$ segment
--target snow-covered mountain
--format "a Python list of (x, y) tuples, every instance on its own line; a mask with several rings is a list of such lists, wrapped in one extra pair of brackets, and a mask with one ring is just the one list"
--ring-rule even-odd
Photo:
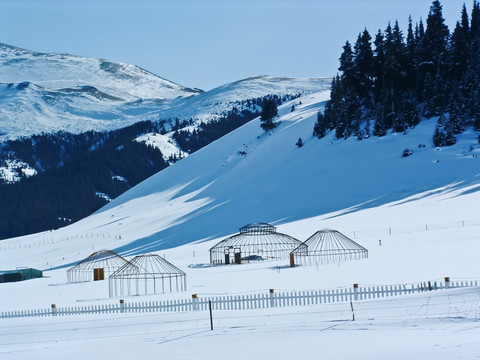
[(207, 121), (230, 109), (240, 101), (272, 94), (281, 95), (287, 94), (308, 93), (329, 88), (331, 79), (304, 79), (271, 77), (265, 76), (247, 79), (223, 86), (204, 93), (200, 90), (187, 88), (166, 80), (136, 66), (99, 59), (81, 57), (64, 54), (43, 54), (0, 44), (0, 141), (34, 134), (55, 132), (61, 130), (74, 133), (80, 133), (90, 130), (103, 131), (121, 128), (143, 120), (169, 120), (173, 119)]
[[(35, 52), (0, 43), (0, 78), (2, 83), (19, 83), (28, 81), (42, 88), (57, 90), (61, 89), (80, 90), (85, 86), (95, 87), (99, 94), (108, 94), (112, 100), (117, 99), (131, 101), (141, 98), (169, 99), (194, 95), (202, 92), (201, 91), (184, 87), (162, 78), (134, 65), (99, 59), (76, 56), (65, 54)], [(105, 95), (99, 95), (100, 99)]]

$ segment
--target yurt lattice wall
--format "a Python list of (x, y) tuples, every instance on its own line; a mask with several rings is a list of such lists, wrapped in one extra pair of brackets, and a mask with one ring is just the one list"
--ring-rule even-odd
[(329, 229), (323, 229), (315, 233), (293, 251), (290, 255), (290, 265), (295, 267), (295, 264), (310, 265), (318, 264), (335, 263), (345, 261), (358, 260), (368, 258), (368, 250), (338, 231)]
[(239, 233), (221, 241), (210, 249), (210, 262), (215, 265), (222, 264), (230, 264), (234, 263), (239, 264), (247, 261), (284, 259), (289, 257), (290, 252), (301, 244), (300, 241), (288, 235), (276, 232), (276, 228), (270, 224), (262, 223), (252, 223), (241, 228)]
[(156, 294), (170, 292), (177, 292), (186, 291), (186, 274), (175, 266), (158, 255), (152, 254), (146, 254), (134, 257), (130, 262), (118, 270), (109, 277), (109, 296), (114, 297), (119, 296)]
[(67, 270), (67, 278), (68, 282), (81, 282), (103, 280), (109, 277), (114, 272), (129, 262), (121, 256), (111, 250), (101, 250), (92, 254), (71, 268)]

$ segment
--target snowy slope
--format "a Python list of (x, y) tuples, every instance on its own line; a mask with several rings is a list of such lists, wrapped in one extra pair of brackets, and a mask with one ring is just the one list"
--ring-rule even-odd
[(28, 81), (44, 88), (55, 89), (77, 88), (81, 86), (92, 86), (98, 89), (99, 91), (124, 100), (135, 100), (139, 98), (148, 98), (169, 99), (181, 96), (189, 96), (200, 93), (198, 90), (189, 89), (164, 79), (136, 66), (107, 60), (82, 57), (65, 54), (52, 54), (35, 52), (0, 43), (0, 81), (4, 83), (17, 83)]
[[(390, 133), (381, 138), (337, 140), (330, 134), (320, 141), (311, 135), (317, 111), (323, 107), (328, 91), (304, 96), (280, 107), (280, 125), (270, 133), (262, 132), (258, 118), (141, 183), (90, 217), (62, 229), (0, 242), (0, 262), (3, 269), (30, 266), (46, 270), (45, 278), (17, 283), (0, 284), (0, 309), (48, 308), (52, 304), (59, 306), (98, 305), (118, 303), (119, 298), (110, 299), (106, 282), (66, 284), (66, 269), (99, 248), (111, 248), (126, 256), (155, 251), (187, 273), (188, 292), (125, 298), (126, 302), (189, 298), (194, 292), (200, 296), (264, 293), (273, 288), (277, 290), (301, 290), (335, 288), (358, 283), (363, 286), (440, 280), (447, 276), (457, 279), (478, 279), (480, 268), (478, 261), (480, 221), (476, 209), (480, 200), (480, 147), (475, 133), (466, 130), (452, 147), (437, 149), (430, 142), (436, 119), (425, 121), (404, 135)], [(317, 356), (321, 347), (323, 356), (330, 359), (363, 358), (411, 359), (420, 357), (442, 359), (473, 358), (478, 355), (479, 317), (480, 310), (478, 288), (472, 288), (354, 303), (357, 321), (352, 321), (350, 304), (328, 304), (258, 310), (214, 311), (215, 330), (210, 332), (207, 312), (113, 314), (0, 320), (0, 354), (3, 359), (49, 358), (98, 359), (113, 356), (123, 360), (139, 356), (151, 359), (161, 352), (165, 357), (179, 359), (233, 359), (274, 357), (280, 359)], [(280, 231), (304, 240), (317, 230), (327, 227), (334, 228), (353, 238), (369, 250), (368, 260), (326, 265), (289, 268), (285, 261), (262, 262), (237, 266), (209, 266), (209, 247), (253, 220), (275, 223)], [(406, 159), (401, 156), (405, 147), (414, 151)], [(294, 146), (300, 136), (304, 140), (303, 148)]]

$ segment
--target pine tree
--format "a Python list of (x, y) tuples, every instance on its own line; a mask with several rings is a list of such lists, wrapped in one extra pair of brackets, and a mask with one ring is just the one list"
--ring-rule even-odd
[(423, 61), (431, 65), (429, 70), (435, 74), (442, 58), (446, 51), (448, 38), (449, 38), (449, 31), (445, 23), (442, 12), (442, 6), (438, 0), (434, 0), (433, 2), (426, 22), (427, 26), (425, 33), (422, 39), (423, 55)]
[(441, 69), (444, 65), (449, 34), (448, 27), (445, 25), (442, 13), (442, 6), (438, 0), (434, 0), (431, 7), (426, 21), (427, 25), (424, 36), (422, 37), (421, 50), (421, 58), (422, 70), (421, 77), (425, 83), (424, 90), (429, 86), (427, 83), (427, 75), (431, 84), (435, 89), (429, 89), (428, 92), (423, 91), (423, 100), (429, 102), (428, 107), (430, 114), (438, 114), (442, 102), (438, 100), (443, 96), (439, 92), (444, 90), (443, 84), (446, 80), (443, 76)]
[(328, 131), (329, 126), (328, 122), (325, 116), (325, 115), (320, 112), (317, 115), (317, 120), (314, 126), (314, 128), (313, 135), (319, 137), (317, 138), (321, 138), (325, 136), (327, 129)]
[(443, 131), (441, 129), (439, 125), (437, 125), (434, 132), (433, 138), (433, 142), (436, 147), (441, 147), (445, 145), (445, 135)]
[(379, 29), (375, 37), (374, 44), (375, 46), (373, 60), (373, 70), (372, 68), (373, 76), (373, 88), (374, 102), (376, 103), (383, 102), (383, 96), (384, 76), (385, 54), (384, 35)]
[(338, 74), (332, 81), (331, 91), (330, 95), (331, 99), (327, 103), (325, 107), (325, 120), (327, 124), (329, 124), (331, 129), (335, 129), (337, 138), (343, 137), (346, 124), (346, 106), (345, 102), (344, 93), (343, 83)]
[(276, 102), (272, 97), (268, 97), (270, 98), (265, 98), (263, 102), (263, 106), (260, 119), (261, 121), (261, 127), (266, 131), (273, 130), (276, 126), (276, 125), (273, 120), (278, 114), (278, 110)]
[(370, 99), (370, 93), (372, 84), (373, 72), (373, 52), (371, 48), (371, 37), (366, 28), (364, 31), (359, 35), (354, 47), (354, 68), (356, 83), (356, 88), (355, 90), (359, 98), (361, 105), (370, 110), (372, 106)]

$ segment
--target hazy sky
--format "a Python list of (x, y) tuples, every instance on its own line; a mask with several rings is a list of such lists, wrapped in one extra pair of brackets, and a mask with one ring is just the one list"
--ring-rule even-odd
[[(366, 27), (373, 36), (379, 28), (385, 29), (388, 21), (398, 21), (405, 34), (409, 14), (415, 22), (426, 18), (432, 1), (426, 0), (223, 0), (0, 0), (0, 42), (40, 52), (53, 52), (108, 59), (137, 65), (167, 79), (183, 85), (207, 90), (226, 83), (257, 75), (270, 75), (304, 77), (331, 77), (337, 73), (339, 55), (346, 40), (354, 42), (359, 32)], [(451, 30), (459, 18), (464, 0), (442, 0), (442, 4), (447, 24)], [(467, 8), (470, 14), (472, 1), (466, 1)]]

